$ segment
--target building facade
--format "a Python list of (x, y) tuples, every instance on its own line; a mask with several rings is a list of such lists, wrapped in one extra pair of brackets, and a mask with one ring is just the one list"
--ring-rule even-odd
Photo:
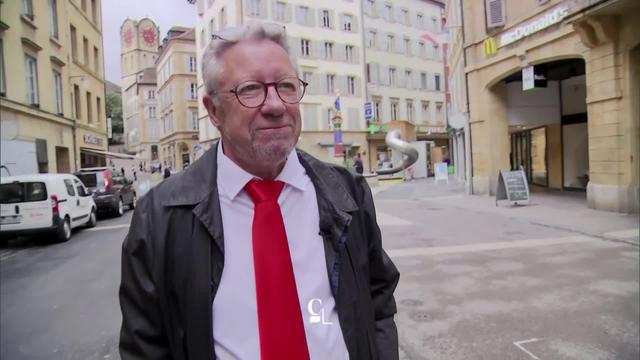
[(125, 148), (129, 154), (134, 154), (142, 161), (148, 164), (158, 162), (158, 142), (160, 134), (160, 124), (157, 116), (156, 83), (156, 75), (155, 64), (158, 58), (159, 38), (159, 29), (151, 19), (144, 18), (139, 21), (127, 19), (123, 22), (120, 32), (121, 43), (122, 97)]
[(464, 23), (466, 70), (468, 81), (474, 193), (493, 194), (496, 188), (498, 172), (505, 169), (524, 169), (531, 184), (552, 189), (585, 191), (589, 207), (622, 212), (638, 212), (640, 202), (638, 158), (639, 154), (640, 70), (640, 24), (636, 21), (640, 16), (640, 3), (632, 0), (607, 1), (579, 0), (492, 0), (482, 1), (463, 0)]
[(391, 154), (384, 140), (390, 121), (402, 128), (408, 126), (411, 130), (403, 134), (404, 138), (410, 141), (420, 140), (427, 141), (431, 144), (427, 158), (427, 168), (433, 169), (432, 164), (443, 161), (448, 158), (448, 138), (446, 126), (445, 79), (443, 56), (445, 45), (441, 35), (444, 3), (434, 1), (400, 0), (396, 1), (367, 0), (363, 2), (364, 27), (365, 69), (367, 84), (367, 93), (364, 100), (372, 102), (374, 117), (371, 122), (368, 144), (370, 167), (376, 169), (379, 163), (389, 160)]
[(199, 133), (198, 104), (197, 69), (195, 37), (195, 28), (172, 27), (169, 31), (162, 44), (156, 65), (157, 81), (158, 115), (162, 132), (159, 141), (159, 152), (160, 160), (164, 167), (179, 171), (184, 169), (195, 160)]
[[(310, 84), (300, 105), (302, 120), (302, 132), (297, 146), (319, 158), (328, 161), (344, 161), (342, 155), (336, 158), (334, 151), (334, 134), (333, 123), (338, 115), (334, 104), (339, 96), (342, 139), (348, 157), (353, 157), (357, 152), (366, 151), (366, 125), (363, 108), (364, 84), (361, 2), (334, 1), (322, 3), (308, 0), (288, 1), (247, 0), (243, 1), (218, 1), (202, 0), (197, 3), (199, 19), (196, 30), (198, 58), (201, 58), (212, 34), (225, 28), (252, 22), (281, 23), (287, 32), (290, 51), (298, 57), (299, 77)], [(200, 104), (200, 139), (204, 150), (219, 137), (218, 131), (211, 125), (204, 107)], [(202, 71), (198, 68), (198, 84), (202, 84)], [(202, 99), (204, 88), (200, 87), (199, 98)]]
[(60, 0), (40, 1), (24, 0), (0, 3), (0, 93), (2, 164), (13, 174), (48, 172), (72, 172), (82, 167), (102, 166), (106, 164), (104, 153), (107, 149), (107, 139), (105, 105), (105, 91), (100, 0)]

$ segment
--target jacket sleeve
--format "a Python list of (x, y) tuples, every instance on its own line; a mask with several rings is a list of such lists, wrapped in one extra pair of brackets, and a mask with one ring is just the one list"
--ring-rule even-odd
[(137, 359), (170, 359), (169, 347), (166, 334), (162, 325), (157, 288), (152, 275), (153, 261), (153, 247), (152, 240), (148, 236), (151, 224), (149, 222), (149, 194), (139, 202), (132, 219), (130, 229), (123, 243), (122, 252), (121, 282), (119, 292), (120, 305), (123, 319), (121, 327), (119, 349), (122, 360)]
[(394, 315), (397, 311), (395, 300), (393, 294), (398, 283), (400, 275), (396, 267), (383, 249), (380, 229), (377, 223), (375, 208), (371, 191), (364, 177), (358, 177), (364, 192), (362, 206), (365, 216), (369, 242), (369, 252), (370, 286), (375, 315), (376, 330), (375, 334), (378, 358), (382, 360), (399, 360), (399, 349), (397, 328), (394, 319)]

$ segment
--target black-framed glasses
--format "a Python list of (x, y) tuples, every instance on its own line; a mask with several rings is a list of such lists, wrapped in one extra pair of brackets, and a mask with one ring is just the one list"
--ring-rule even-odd
[(300, 102), (304, 95), (308, 83), (296, 77), (288, 77), (277, 81), (266, 83), (255, 80), (250, 80), (242, 82), (230, 90), (221, 92), (234, 93), (240, 104), (249, 108), (256, 108), (262, 106), (266, 98), (269, 86), (274, 86), (278, 96), (284, 103), (291, 104), (296, 104)]

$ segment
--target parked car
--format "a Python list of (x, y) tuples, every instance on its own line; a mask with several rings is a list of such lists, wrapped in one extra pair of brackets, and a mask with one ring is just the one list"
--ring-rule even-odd
[(56, 240), (62, 242), (69, 240), (72, 234), (72, 229), (81, 226), (92, 227), (96, 226), (96, 205), (91, 195), (82, 183), (76, 176), (69, 174), (35, 174), (3, 177), (0, 180), (0, 233), (3, 239), (21, 235), (48, 233), (54, 234)]
[(98, 212), (109, 212), (114, 213), (118, 216), (122, 216), (125, 210), (123, 206), (128, 206), (130, 210), (135, 208), (137, 199), (136, 193), (131, 180), (124, 177), (121, 173), (106, 167), (98, 167), (94, 168), (88, 168), (82, 169), (75, 174), (80, 179), (93, 195), (93, 198), (97, 206)]

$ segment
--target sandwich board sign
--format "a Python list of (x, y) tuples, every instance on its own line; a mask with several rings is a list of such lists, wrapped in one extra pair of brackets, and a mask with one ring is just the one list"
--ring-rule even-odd
[(498, 204), (498, 200), (508, 200), (513, 205), (529, 204), (530, 198), (530, 193), (525, 172), (522, 170), (516, 170), (512, 171), (499, 171), (498, 182), (496, 192), (496, 207)]
[(447, 182), (448, 182), (448, 168), (447, 163), (443, 162), (439, 163), (435, 163), (434, 166), (435, 181), (443, 180)]

